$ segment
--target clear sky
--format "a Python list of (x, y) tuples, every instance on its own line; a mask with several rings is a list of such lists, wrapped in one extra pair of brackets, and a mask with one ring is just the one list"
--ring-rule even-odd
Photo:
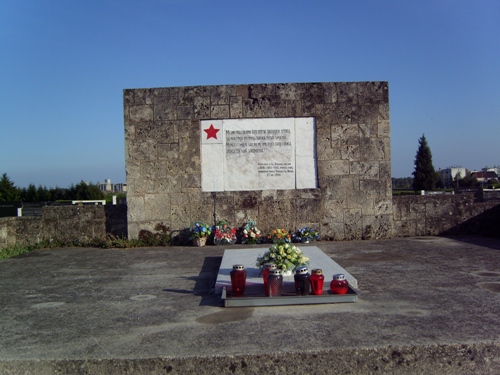
[(459, 165), (472, 170), (500, 164), (500, 0), (393, 1), (349, 0), (287, 1), (149, 0), (140, 1), (118, 0), (0, 0), (0, 173), (6, 173), (19, 188), (29, 184), (65, 187), (82, 180), (96, 183), (110, 177), (113, 183), (125, 182), (123, 107), (123, 89), (201, 85), (304, 82), (389, 81), (393, 177), (411, 177), (419, 138), (425, 134), (433, 155), (435, 169)]

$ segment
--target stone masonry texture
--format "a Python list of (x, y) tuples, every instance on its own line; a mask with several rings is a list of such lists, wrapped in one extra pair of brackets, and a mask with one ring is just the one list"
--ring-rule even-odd
[[(392, 237), (392, 209), (390, 129), (388, 90), (388, 82), (338, 82), (332, 83), (261, 84), (131, 89), (124, 90), (124, 110), (129, 238), (136, 238), (141, 229), (152, 230), (160, 222), (174, 231), (188, 228), (193, 221), (202, 221), (211, 224), (219, 220), (226, 220), (238, 228), (250, 219), (255, 219), (263, 234), (278, 226), (291, 230), (306, 226), (317, 228), (323, 238), (338, 240), (351, 240), (364, 238), (379, 239)], [(247, 118), (276, 118), (280, 117), (314, 117), (316, 122), (316, 138), (318, 189), (290, 190), (274, 190), (212, 193), (201, 191), (200, 120)]]
[[(393, 237), (405, 237), (439, 235), (481, 235), (500, 238), (500, 205), (499, 201), (478, 202), (473, 195), (447, 195), (425, 196), (413, 195), (415, 196), (396, 196), (392, 197), (393, 213)], [(61, 240), (83, 241), (95, 238), (102, 238), (108, 235), (121, 237), (127, 234), (127, 205), (109, 206), (91, 206), (72, 206), (44, 207), (42, 217), (12, 217), (0, 218), (0, 248), (10, 244), (27, 245), (50, 239)], [(242, 205), (252, 205), (252, 197)], [(366, 233), (363, 239), (370, 239), (370, 233)], [(224, 210), (231, 210), (227, 206)]]
[(109, 234), (119, 238), (127, 235), (126, 217), (127, 205), (93, 205), (83, 206), (73, 205), (71, 206), (56, 206), (42, 207), (42, 217), (14, 217), (0, 218), (0, 248), (10, 244), (16, 244), (22, 246), (48, 241), (56, 240), (68, 242), (85, 242), (97, 238), (105, 238)]

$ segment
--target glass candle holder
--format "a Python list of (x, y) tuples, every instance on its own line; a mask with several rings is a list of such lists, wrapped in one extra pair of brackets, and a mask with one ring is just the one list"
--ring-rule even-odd
[(330, 290), (335, 294), (346, 294), (348, 290), (348, 282), (343, 274), (337, 274), (333, 276), (333, 279), (330, 284)]
[(270, 271), (268, 277), (268, 289), (269, 297), (273, 297), (280, 296), (282, 295), (283, 281), (283, 276), (280, 269), (274, 269)]
[(296, 294), (299, 295), (304, 296), (309, 294), (310, 288), (310, 275), (308, 272), (308, 268), (305, 266), (299, 266), (301, 267), (297, 267), (295, 273), (294, 277), (295, 287)]
[(270, 264), (265, 264), (262, 272), (262, 276), (263, 278), (265, 295), (268, 296), (269, 296), (268, 282), (268, 277), (271, 269), (276, 269), (276, 265), (274, 264), (268, 263)]
[(230, 273), (231, 282), (232, 290), (232, 295), (235, 297), (243, 297), (245, 290), (247, 273), (243, 265), (239, 264), (235, 264), (237, 265), (233, 265), (233, 269)]
[(322, 295), (323, 293), (324, 279), (325, 278), (323, 274), (322, 273), (322, 269), (314, 269), (310, 272), (312, 273), (310, 277), (311, 290), (311, 294), (316, 295)]

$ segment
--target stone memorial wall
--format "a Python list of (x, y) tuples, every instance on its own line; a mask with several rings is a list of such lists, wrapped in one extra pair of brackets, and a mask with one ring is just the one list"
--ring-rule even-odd
[(128, 214), (128, 235), (135, 239), (141, 229), (151, 230), (160, 222), (174, 230), (186, 229), (193, 221), (204, 221), (210, 224), (223, 219), (238, 227), (250, 219), (256, 220), (259, 228), (265, 233), (277, 227), (293, 230), (306, 226), (318, 229), (322, 237), (338, 240), (392, 237), (392, 201), (388, 82), (349, 82), (345, 83), (318, 83), (235, 85), (134, 89), (124, 89), (125, 134)]

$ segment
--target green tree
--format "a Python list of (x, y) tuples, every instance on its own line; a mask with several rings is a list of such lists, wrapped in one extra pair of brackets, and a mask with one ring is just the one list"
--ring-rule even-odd
[(95, 185), (91, 183), (87, 183), (82, 181), (74, 187), (74, 195), (71, 199), (82, 200), (100, 200), (104, 199), (104, 193)]
[(67, 196), (67, 189), (63, 189), (56, 186), (56, 187), (49, 190), (50, 196), (50, 200), (53, 201), (61, 200), (65, 200)]
[(456, 187), (462, 186), (464, 185), (460, 185), (460, 181), (464, 178), (463, 177), (460, 171), (458, 171), (455, 176), (453, 180), (453, 185)]
[(34, 184), (32, 183), (31, 182), (28, 186), (28, 188), (23, 189), (22, 200), (26, 202), (36, 202), (38, 201), (37, 194), (37, 190)]
[(410, 189), (412, 188), (413, 178), (411, 177), (407, 177), (403, 178), (392, 178), (393, 188), (396, 189)]
[(419, 148), (418, 148), (415, 160), (415, 171), (412, 173), (414, 177), (413, 188), (415, 191), (420, 190), (433, 190), (435, 186), (436, 180), (436, 173), (432, 163), (432, 155), (426, 139), (424, 134), (419, 140)]
[(479, 184), (478, 180), (474, 177), (473, 176), (471, 172), (467, 172), (466, 176), (464, 178), (460, 178), (456, 181), (458, 181), (457, 185), (461, 187), (472, 187), (479, 186)]
[(50, 199), (50, 194), (48, 190), (45, 186), (39, 185), (37, 189), (37, 201), (42, 202), (49, 201)]
[(17, 188), (7, 175), (6, 173), (3, 173), (1, 178), (0, 179), (0, 201), (13, 201), (20, 200), (21, 194), (20, 190)]

